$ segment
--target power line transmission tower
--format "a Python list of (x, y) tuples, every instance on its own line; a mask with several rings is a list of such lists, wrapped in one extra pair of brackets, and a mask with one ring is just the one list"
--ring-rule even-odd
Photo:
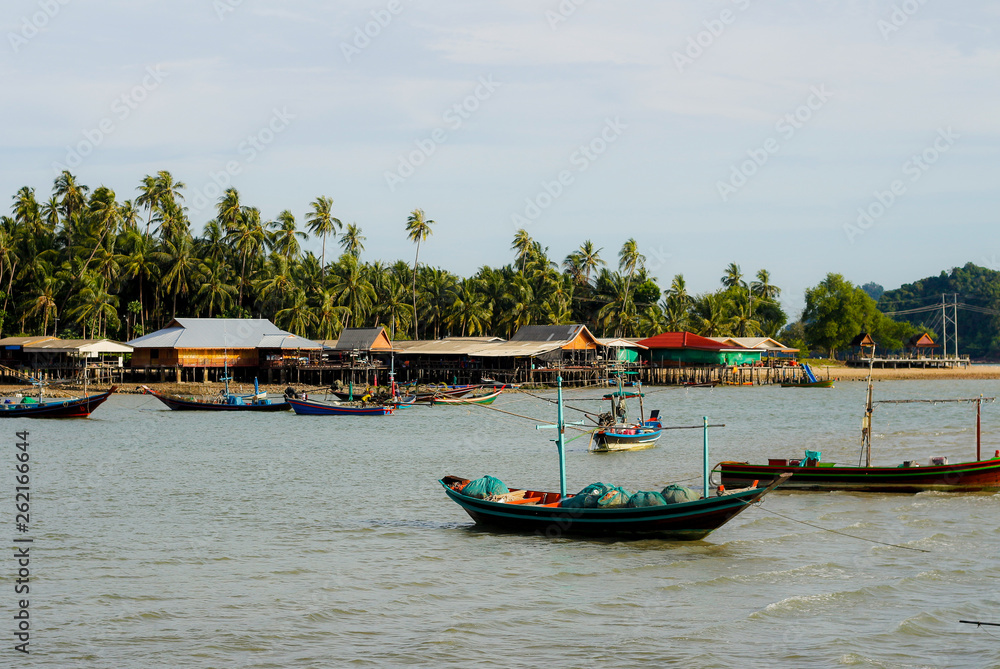
[[(941, 295), (943, 350), (944, 357), (948, 357), (948, 326), (951, 325), (953, 333), (953, 346), (955, 358), (958, 359), (958, 323), (957, 312), (958, 306), (957, 297), (957, 293), (953, 293), (953, 303), (949, 305), (946, 302), (946, 294)], [(951, 315), (948, 314), (948, 306), (952, 306)]]

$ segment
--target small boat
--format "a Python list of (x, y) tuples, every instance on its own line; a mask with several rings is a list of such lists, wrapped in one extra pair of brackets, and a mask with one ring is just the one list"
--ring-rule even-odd
[(714, 469), (721, 477), (721, 483), (726, 486), (741, 486), (755, 479), (766, 480), (775, 475), (790, 472), (795, 473), (781, 488), (789, 490), (870, 492), (875, 493), (915, 493), (925, 491), (956, 492), (1000, 491), (1000, 455), (991, 459), (951, 464), (916, 466), (911, 462), (895, 466), (844, 466), (818, 462), (804, 466), (782, 459), (771, 459), (767, 465), (757, 465), (744, 462), (721, 462)]
[(287, 398), (287, 402), (297, 415), (326, 415), (349, 416), (373, 416), (390, 415), (395, 411), (396, 407), (392, 405), (370, 404), (358, 402), (354, 403), (329, 402), (317, 400)]
[(834, 388), (834, 380), (819, 380), (814, 382), (805, 381), (803, 382), (781, 382), (779, 387), (788, 388), (786, 387), (809, 388)]
[(538, 426), (555, 428), (560, 468), (560, 492), (547, 492), (515, 489), (497, 498), (480, 499), (463, 492), (470, 482), (466, 478), (446, 476), (438, 480), (448, 497), (464, 509), (477, 525), (509, 531), (534, 533), (539, 536), (556, 537), (567, 535), (617, 536), (674, 540), (700, 540), (761, 499), (789, 476), (781, 475), (764, 487), (754, 485), (746, 489), (721, 492), (713, 497), (708, 495), (707, 458), (707, 423), (706, 419), (704, 492), (701, 499), (656, 506), (609, 508), (586, 508), (562, 506), (563, 501), (574, 497), (566, 494), (565, 453), (563, 435), (566, 424), (563, 416), (562, 380), (559, 376), (557, 396), (558, 418), (554, 425)]
[(510, 498), (502, 501), (490, 501), (467, 496), (460, 491), (469, 481), (460, 477), (446, 476), (439, 481), (448, 496), (465, 510), (476, 524), (521, 532), (531, 532), (540, 536), (555, 537), (570, 534), (591, 536), (612, 535), (687, 541), (700, 540), (758, 501), (786, 479), (780, 476), (766, 486), (730, 491), (719, 496), (653, 507), (601, 509), (560, 507), (561, 493), (513, 489)]
[(486, 394), (468, 397), (441, 397), (435, 398), (430, 401), (430, 405), (468, 405), (472, 404), (479, 405), (491, 405), (502, 393), (505, 387), (501, 386), (500, 388), (490, 393)]
[[(634, 392), (619, 390), (603, 396), (603, 399), (611, 400), (612, 408), (611, 412), (602, 415), (602, 425), (592, 433), (590, 450), (594, 452), (605, 452), (635, 450), (652, 448), (662, 435), (663, 427), (659, 419), (659, 410), (652, 411), (648, 420), (643, 418), (644, 412), (642, 400), (641, 384), (638, 391)], [(640, 403), (639, 414), (640, 420), (629, 424), (626, 400), (630, 398), (638, 398)]]
[(5, 398), (0, 406), (0, 417), (7, 418), (25, 417), (40, 418), (86, 418), (116, 390), (118, 386), (112, 386), (110, 390), (103, 393), (77, 398), (44, 398), (24, 397), (15, 402), (13, 398)]
[(685, 387), (689, 387), (700, 388), (704, 387), (713, 388), (719, 384), (719, 381), (699, 382), (690, 381), (680, 384)]
[(212, 397), (201, 397), (170, 395), (157, 392), (145, 385), (141, 386), (145, 394), (151, 395), (173, 410), (228, 411), (285, 411), (290, 408), (288, 403), (284, 401), (276, 401), (269, 399), (265, 393), (260, 393), (255, 379), (255, 394), (242, 395), (234, 394), (229, 392), (228, 378), (226, 378), (226, 388), (217, 395)]
[[(865, 411), (862, 422), (862, 454), (866, 462), (857, 466), (845, 466), (821, 461), (823, 455), (817, 451), (806, 451), (804, 458), (797, 460), (771, 458), (767, 465), (728, 461), (717, 464), (712, 472), (718, 472), (722, 484), (740, 486), (753, 479), (764, 479), (785, 472), (794, 472), (794, 476), (782, 488), (817, 491), (835, 491), (915, 493), (925, 491), (958, 492), (1000, 491), (1000, 449), (992, 459), (983, 459), (980, 454), (981, 444), (981, 407), (983, 402), (991, 402), (994, 398), (947, 399), (941, 400), (894, 400), (874, 401), (871, 368), (870, 364)], [(894, 466), (872, 466), (871, 455), (872, 414), (875, 406), (881, 404), (898, 404), (915, 402), (931, 403), (960, 402), (976, 403), (977, 407), (976, 430), (976, 459), (968, 462), (949, 464), (945, 457), (933, 457), (925, 467), (911, 460)]]
[(637, 450), (653, 447), (662, 434), (663, 427), (658, 417), (659, 411), (653, 410), (648, 420), (633, 426), (619, 425), (600, 428), (593, 433), (593, 443), (591, 448), (592, 452), (606, 452), (632, 450)]
[(492, 377), (481, 377), (481, 381), (479, 385), (482, 387), (494, 387), (492, 388), (502, 387), (510, 389), (518, 389), (523, 385), (516, 383), (507, 383), (495, 380)]
[(442, 386), (438, 387), (430, 386), (423, 390), (417, 390), (413, 392), (416, 403), (424, 403), (428, 404), (432, 403), (436, 400), (444, 398), (460, 398), (469, 394), (478, 388), (478, 385), (463, 385), (461, 386)]

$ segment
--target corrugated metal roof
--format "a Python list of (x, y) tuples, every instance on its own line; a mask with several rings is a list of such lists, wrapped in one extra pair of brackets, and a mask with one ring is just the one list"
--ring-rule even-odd
[(132, 353), (133, 347), (106, 339), (85, 339), (63, 340), (53, 338), (24, 346), (23, 350), (27, 352), (38, 351), (45, 351), (53, 353)]
[(622, 348), (626, 348), (646, 350), (648, 347), (639, 344), (637, 340), (633, 339), (617, 338), (597, 338), (598, 343), (605, 347)]
[(57, 338), (49, 336), (31, 336), (27, 337), (9, 337), (0, 339), (0, 347), (20, 347), (29, 344)]
[(523, 342), (505, 341), (495, 337), (473, 338), (451, 338), (442, 340), (398, 341), (393, 344), (398, 355), (466, 355), (470, 357), (520, 357), (533, 356), (559, 349), (564, 342)]
[(585, 326), (578, 324), (568, 325), (533, 325), (523, 326), (511, 337), (510, 342), (560, 342), (565, 343), (573, 340)]
[[(335, 346), (336, 350), (358, 350), (367, 351), (371, 350), (378, 340), (380, 335), (384, 332), (384, 328), (380, 326), (372, 328), (345, 328), (342, 332)], [(386, 339), (388, 342), (388, 335)]]
[(292, 350), (301, 349), (323, 349), (323, 344), (291, 334), (284, 333), (282, 334), (266, 334), (262, 336), (257, 348)]
[[(282, 330), (266, 319), (239, 319), (186, 318), (172, 320), (165, 328), (127, 342), (135, 348), (169, 348), (224, 349), (259, 348), (264, 337), (274, 335), (284, 337), (295, 336)], [(315, 345), (308, 348), (320, 348), (320, 344), (297, 337), (300, 341)], [(292, 348), (307, 348), (303, 345)]]

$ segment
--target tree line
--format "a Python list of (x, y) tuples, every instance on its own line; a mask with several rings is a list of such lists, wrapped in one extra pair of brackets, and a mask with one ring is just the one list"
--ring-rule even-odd
[[(401, 231), (414, 245), (414, 261), (363, 261), (366, 238), (357, 223), (345, 225), (334, 213), (334, 199), (322, 195), (311, 202), (301, 224), (289, 209), (268, 220), (233, 187), (226, 190), (215, 205), (215, 216), (196, 232), (184, 206), (185, 185), (165, 170), (141, 179), (134, 197), (122, 200), (105, 185), (91, 189), (66, 170), (55, 179), (49, 198), (39, 200), (33, 188), (23, 186), (13, 197), (11, 215), (0, 217), (0, 328), (3, 334), (50, 334), (66, 337), (107, 337), (127, 340), (158, 329), (175, 317), (267, 318), (290, 332), (312, 339), (334, 339), (344, 327), (386, 326), (394, 339), (492, 335), (508, 337), (523, 325), (585, 323), (597, 336), (644, 337), (667, 331), (689, 331), (706, 336), (779, 336), (788, 320), (778, 301), (781, 291), (765, 268), (748, 278), (734, 262), (725, 267), (716, 291), (691, 294), (681, 273), (662, 290), (634, 239), (628, 239), (615, 254), (586, 241), (558, 261), (523, 229), (516, 232), (511, 243), (512, 263), (499, 267), (484, 266), (468, 278), (420, 262), (420, 249), (433, 241), (434, 220), (417, 208), (401, 224)], [(782, 333), (809, 345), (836, 349), (843, 341), (808, 323), (824, 321), (823, 309), (835, 314), (840, 307), (820, 307), (819, 292), (843, 289), (829, 278), (808, 295), (805, 319)], [(301, 246), (311, 236), (320, 238), (319, 256)], [(857, 319), (844, 318), (844, 333), (858, 326)]]

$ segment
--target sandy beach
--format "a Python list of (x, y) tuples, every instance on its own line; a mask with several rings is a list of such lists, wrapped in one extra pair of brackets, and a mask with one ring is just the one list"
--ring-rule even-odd
[[(909, 369), (905, 368), (895, 369), (890, 368), (882, 369), (876, 367), (873, 371), (873, 378), (877, 380), (964, 380), (987, 379), (1000, 379), (1000, 365), (975, 365), (963, 368), (947, 369), (921, 369), (917, 368)], [(839, 366), (826, 367), (814, 364), (813, 369), (818, 379), (832, 378), (841, 381), (866, 381), (868, 374), (868, 369)]]

